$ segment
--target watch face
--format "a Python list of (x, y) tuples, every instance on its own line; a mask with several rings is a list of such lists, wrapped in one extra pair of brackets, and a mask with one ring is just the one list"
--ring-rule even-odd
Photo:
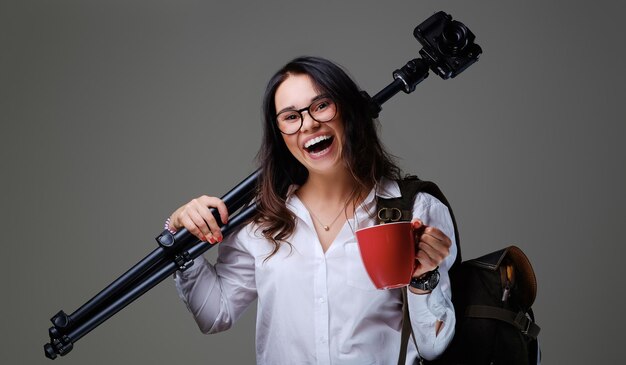
[(420, 279), (415, 278), (411, 280), (410, 285), (415, 288), (422, 290), (430, 291), (434, 289), (437, 285), (439, 281), (440, 277), (439, 271), (437, 269), (428, 273)]
[(430, 290), (434, 289), (437, 285), (439, 281), (440, 275), (437, 269), (429, 275), (428, 282), (427, 284), (429, 288), (428, 290)]

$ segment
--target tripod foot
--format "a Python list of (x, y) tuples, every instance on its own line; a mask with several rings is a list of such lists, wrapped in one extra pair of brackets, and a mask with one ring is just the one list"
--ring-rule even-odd
[(57, 355), (52, 345), (50, 344), (45, 344), (44, 347), (45, 356), (50, 359), (53, 360), (57, 357)]

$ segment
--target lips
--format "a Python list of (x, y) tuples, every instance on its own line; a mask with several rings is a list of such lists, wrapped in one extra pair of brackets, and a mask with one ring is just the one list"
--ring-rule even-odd
[(313, 157), (319, 157), (323, 155), (328, 152), (334, 140), (334, 137), (330, 135), (321, 135), (310, 139), (306, 141), (303, 147), (305, 151), (309, 153)]

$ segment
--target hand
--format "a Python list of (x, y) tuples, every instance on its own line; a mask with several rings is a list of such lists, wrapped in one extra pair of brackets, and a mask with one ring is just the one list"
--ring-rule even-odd
[[(415, 269), (412, 276), (419, 277), (428, 272), (436, 269), (450, 253), (451, 241), (442, 231), (434, 227), (426, 226), (418, 219), (414, 219), (412, 222), (415, 234), (416, 254), (415, 258), (416, 262)], [(424, 292), (414, 288), (410, 288), (413, 292), (421, 294)]]
[(193, 200), (177, 209), (170, 217), (170, 226), (176, 229), (185, 228), (195, 236), (204, 241), (214, 244), (222, 241), (223, 237), (219, 226), (216, 220), (211, 213), (210, 208), (217, 208), (222, 222), (227, 224), (228, 216), (228, 211), (226, 206), (221, 199), (204, 195)]

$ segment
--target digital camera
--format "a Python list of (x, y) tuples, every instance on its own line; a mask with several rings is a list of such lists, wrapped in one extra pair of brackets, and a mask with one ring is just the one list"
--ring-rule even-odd
[(453, 78), (472, 64), (477, 61), (479, 56), (482, 52), (481, 47), (474, 43), (475, 37), (473, 33), (462, 23), (452, 19), (451, 15), (444, 12), (440, 11), (429, 18), (416, 27), (413, 33), (416, 38), (424, 47), (419, 52), (422, 57), (429, 65), (430, 69), (444, 79)]

